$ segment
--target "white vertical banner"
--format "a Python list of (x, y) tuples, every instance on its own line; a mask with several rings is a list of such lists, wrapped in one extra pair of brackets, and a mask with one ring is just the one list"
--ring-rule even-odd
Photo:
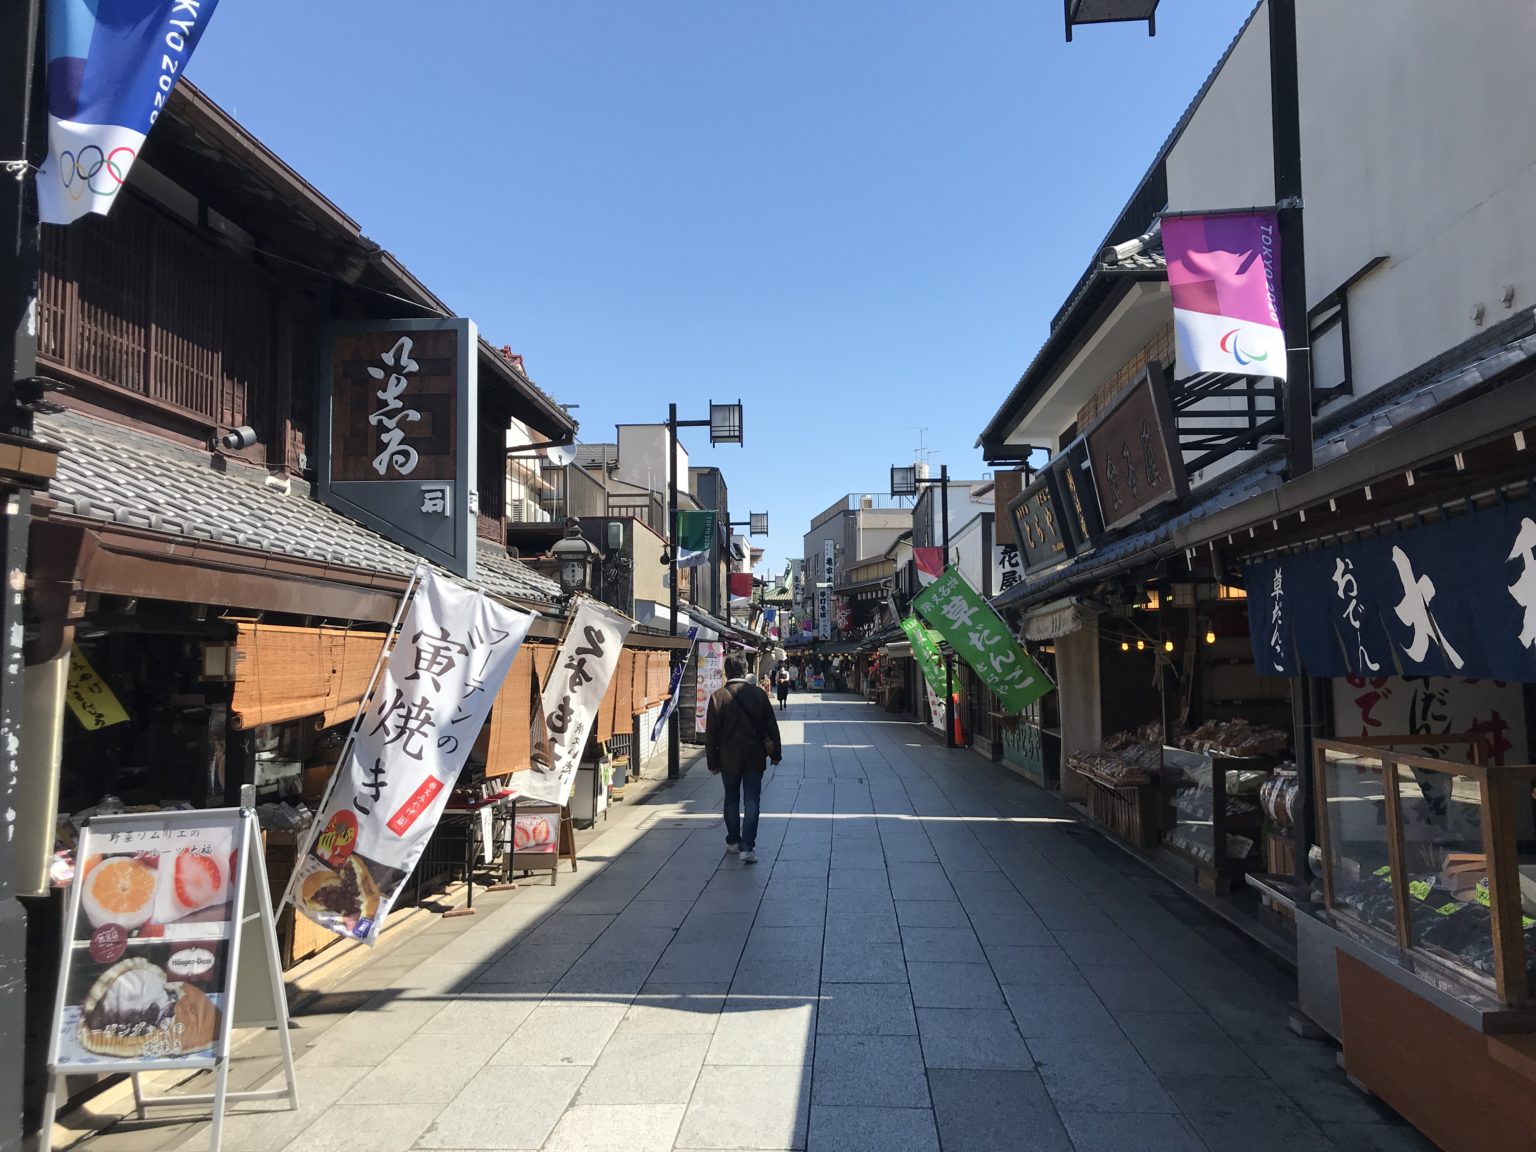
[(285, 895), (305, 915), (335, 933), (373, 943), (384, 919), (428, 842), (508, 670), (535, 618), (533, 614), (496, 604), (481, 593), (424, 571), (390, 645), (386, 642), (375, 689), (357, 715), (348, 746)]
[(565, 805), (598, 710), (616, 668), (624, 642), (635, 621), (599, 601), (583, 597), (573, 615), (543, 691), (542, 706), (551, 759), (547, 765), (535, 760), (522, 794), (529, 799)]
[(817, 589), (816, 607), (817, 623), (817, 638), (821, 640), (830, 640), (832, 636), (833, 614), (831, 590), (831, 583), (820, 583)]
[(725, 681), (724, 670), (725, 649), (722, 643), (706, 642), (699, 645), (699, 658), (696, 676), (695, 697), (695, 732), (703, 735), (706, 730), (708, 703), (715, 691), (724, 686)]

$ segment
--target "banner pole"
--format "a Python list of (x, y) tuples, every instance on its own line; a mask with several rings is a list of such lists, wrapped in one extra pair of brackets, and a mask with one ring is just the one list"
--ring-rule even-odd
[(295, 883), (304, 862), (321, 831), (318, 816), (326, 810), (342, 768), (350, 755), (358, 729), (371, 704), (374, 693), (389, 659), (402, 622), (427, 572), (425, 564), (418, 564), (412, 574), (388, 631), (379, 657), (340, 754), (315, 811), (316, 817), (303, 840), (302, 849), (296, 853), (294, 868), (274, 915), (280, 915), (285, 907), (292, 902)]

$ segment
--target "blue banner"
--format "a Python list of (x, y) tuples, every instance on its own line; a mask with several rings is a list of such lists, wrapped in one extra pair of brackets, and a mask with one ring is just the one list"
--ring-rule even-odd
[(652, 744), (658, 739), (678, 701), (683, 675), (693, 654), (698, 627), (694, 626), (688, 629), (689, 648), (683, 660), (672, 664), (669, 687), (669, 695), (653, 727), (651, 738)]
[(1332, 543), (1316, 550), (1273, 558), (1245, 566), (1252, 648), (1258, 672), (1269, 675), (1362, 676), (1450, 676), (1536, 682), (1536, 504), (1525, 501), (1467, 513), (1395, 533)]
[(38, 175), (39, 212), (44, 223), (65, 224), (91, 213), (107, 213), (145, 139), (182, 74), (219, 0), (46, 0), (46, 38), (49, 127), (49, 154)]

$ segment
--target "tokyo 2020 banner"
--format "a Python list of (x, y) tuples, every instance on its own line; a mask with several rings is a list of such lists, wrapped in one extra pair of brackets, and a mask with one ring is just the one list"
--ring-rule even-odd
[(1280, 242), (1275, 210), (1163, 217), (1162, 227), (1181, 376), (1203, 373), (1239, 374), (1286, 378), (1287, 360), (1280, 305)]
[(46, 0), (49, 153), (38, 175), (39, 213), (43, 223), (68, 224), (88, 214), (107, 214), (150, 130), (180, 78), (219, 0)]

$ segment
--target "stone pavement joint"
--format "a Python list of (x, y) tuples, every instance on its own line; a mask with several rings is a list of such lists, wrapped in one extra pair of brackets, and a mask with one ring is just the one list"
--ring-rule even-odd
[[(761, 1149), (815, 1152), (946, 1152), (1023, 1147), (1052, 1152), (1266, 1152), (1270, 1149), (1425, 1150), (1431, 1146), (1384, 1108), (1349, 1087), (1327, 1048), (1287, 1032), (1286, 985), (1244, 942), (1079, 825), (1059, 800), (971, 752), (947, 750), (923, 730), (853, 698), (798, 694), (781, 718), (786, 758), (765, 779), (757, 866), (724, 853), (719, 781), (699, 770), (613, 813), (587, 842), (579, 873), (476, 899), (478, 917), (439, 921), (376, 956), (315, 999), (294, 1022), (302, 1109), (249, 1104), (225, 1121), (226, 1152), (290, 1152), (346, 1146), (378, 1152), (519, 1152)], [(90, 1152), (141, 1152), (206, 1147), (208, 1125), (191, 1109), (155, 1123), (122, 1122), (82, 1142)], [(273, 1075), (266, 1036), (235, 1067), (242, 1085)]]

